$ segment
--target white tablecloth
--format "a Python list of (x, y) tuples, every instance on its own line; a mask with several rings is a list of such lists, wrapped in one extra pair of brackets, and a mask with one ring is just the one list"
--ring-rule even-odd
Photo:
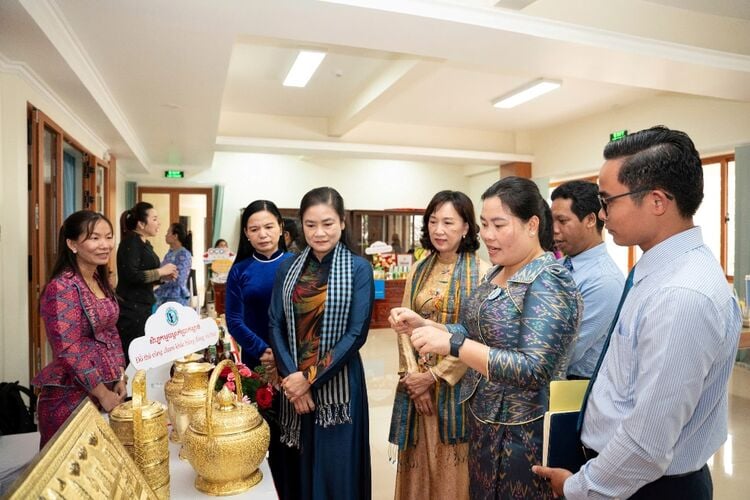
[[(24, 465), (31, 461), (38, 451), (40, 437), (39, 432), (6, 436), (0, 436), (0, 495), (3, 495), (3, 487), (8, 488), (13, 481), (22, 471)], [(217, 498), (202, 493), (195, 489), (194, 484), (196, 473), (188, 462), (180, 460), (178, 456), (181, 445), (170, 442), (170, 490), (171, 498), (176, 500), (200, 498)], [(224, 498), (251, 498), (255, 500), (278, 499), (267, 462), (264, 460), (260, 467), (263, 477), (262, 481), (244, 493)], [(169, 364), (148, 370), (147, 375), (147, 399), (159, 401), (165, 404), (164, 385), (169, 378)], [(135, 372), (131, 364), (127, 371), (131, 381)], [(129, 385), (127, 393), (131, 394), (131, 389)]]
[[(200, 498), (211, 498), (216, 499), (217, 497), (204, 494), (195, 488), (194, 483), (196, 476), (195, 472), (188, 462), (181, 461), (178, 457), (179, 450), (181, 445), (170, 442), (170, 490), (171, 498), (176, 500)], [(278, 498), (273, 483), (269, 468), (266, 460), (264, 460), (260, 467), (263, 477), (262, 481), (250, 489), (243, 493), (221, 498), (251, 498), (254, 500), (274, 500)]]
[[(0, 436), (0, 496), (11, 492), (7, 489), (23, 471), (25, 465), (32, 460), (38, 450), (40, 436), (38, 432), (5, 436)], [(178, 459), (180, 444), (170, 443), (170, 490), (171, 498), (176, 500), (202, 498), (216, 498), (202, 493), (195, 489), (194, 484), (196, 473), (188, 462)], [(273, 500), (277, 497), (267, 462), (265, 459), (260, 468), (263, 475), (262, 481), (244, 493), (224, 498), (251, 498), (255, 500)]]

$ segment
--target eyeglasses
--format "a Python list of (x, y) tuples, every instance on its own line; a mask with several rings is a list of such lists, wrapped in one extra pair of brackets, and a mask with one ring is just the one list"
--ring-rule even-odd
[[(608, 206), (612, 201), (622, 197), (638, 194), (652, 190), (652, 188), (645, 188), (636, 190), (616, 195), (604, 197), (599, 193), (598, 198), (601, 207), (606, 217), (608, 214)], [(663, 192), (666, 198), (670, 200), (674, 200), (674, 196), (667, 192)]]

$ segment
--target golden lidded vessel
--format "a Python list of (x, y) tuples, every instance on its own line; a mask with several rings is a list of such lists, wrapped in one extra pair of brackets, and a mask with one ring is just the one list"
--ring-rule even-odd
[[(204, 411), (196, 414), (183, 438), (183, 445), (186, 449), (187, 458), (197, 473), (195, 487), (200, 491), (215, 496), (232, 495), (245, 491), (261, 481), (263, 473), (258, 469), (267, 453), (270, 440), (270, 430), (268, 425), (259, 413), (255, 405), (242, 403), (242, 391), (239, 372), (232, 360), (223, 360), (215, 369), (208, 384), (208, 399)], [(212, 390), (215, 386), (219, 375), (225, 366), (229, 366), (234, 373), (236, 384), (236, 396), (225, 387), (217, 394)]]
[(170, 441), (178, 443), (181, 441), (175, 428), (177, 418), (174, 400), (179, 396), (184, 383), (183, 368), (189, 363), (197, 363), (203, 358), (200, 354), (192, 353), (176, 360), (174, 366), (174, 373), (171, 379), (165, 385), (165, 398), (167, 402), (167, 413), (169, 421), (173, 426), (169, 436)]
[(132, 458), (144, 476), (146, 481), (159, 498), (164, 499), (169, 498), (170, 485), (169, 462), (169, 448), (167, 433), (166, 408), (159, 402), (146, 400), (146, 379), (144, 370), (139, 370), (134, 377), (132, 386), (133, 394), (132, 400), (122, 403), (113, 409), (109, 419), (110, 425), (118, 439)]
[[(208, 393), (207, 388), (209, 374), (215, 365), (208, 363), (193, 363), (185, 363), (182, 368), (183, 384), (179, 393), (173, 400), (175, 419), (173, 422), (173, 429), (177, 434), (175, 442), (184, 443), (183, 438), (185, 433), (194, 414), (199, 413), (205, 408), (206, 401)], [(185, 459), (182, 448), (180, 454), (180, 458)]]

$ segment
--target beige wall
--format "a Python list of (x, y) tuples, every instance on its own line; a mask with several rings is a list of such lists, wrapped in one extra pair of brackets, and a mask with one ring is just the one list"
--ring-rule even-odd
[(0, 379), (4, 381), (19, 380), (24, 384), (28, 385), (28, 347), (27, 252), (28, 245), (27, 218), (28, 195), (27, 186), (27, 133), (26, 129), (27, 101), (43, 111), (84, 146), (100, 157), (103, 153), (100, 142), (80, 126), (78, 121), (67, 113), (54, 97), (47, 95), (22, 75), (11, 73), (0, 73), (0, 197), (2, 204), (0, 211)]
[[(124, 182), (134, 179), (142, 185), (225, 185), (222, 235), (236, 247), (240, 208), (256, 198), (269, 198), (283, 207), (296, 207), (302, 195), (311, 188), (329, 184), (340, 190), (349, 208), (370, 209), (424, 207), (435, 192), (444, 189), (463, 190), (473, 199), (480, 213), (480, 194), (500, 176), (496, 170), (434, 163), (385, 160), (344, 159), (328, 160), (290, 156), (237, 153), (216, 153), (212, 169), (177, 183), (166, 183), (164, 178), (128, 175), (128, 159), (118, 159), (116, 211), (118, 215), (124, 210)], [(27, 219), (26, 152), (26, 102), (32, 102), (95, 154), (103, 155), (102, 145), (59, 104), (22, 75), (0, 73), (0, 198), (2, 202), (0, 213), (0, 362), (1, 380), (19, 380), (28, 385), (28, 309), (26, 293)], [(736, 145), (750, 143), (750, 104), (682, 96), (663, 96), (550, 129), (515, 134), (516, 151), (535, 155), (533, 174), (535, 178), (561, 178), (596, 172), (601, 164), (601, 151), (611, 131), (622, 129), (633, 131), (660, 123), (689, 132), (703, 155), (732, 150)]]
[(702, 156), (732, 151), (736, 145), (750, 142), (750, 103), (744, 103), (705, 98), (675, 95), (658, 97), (605, 113), (592, 116), (560, 126), (535, 131), (530, 134), (534, 157), (533, 174), (535, 178), (544, 177), (561, 178), (598, 172), (602, 162), (602, 151), (609, 139), (609, 133), (617, 130), (626, 129), (632, 132), (660, 124), (684, 131), (690, 135)]

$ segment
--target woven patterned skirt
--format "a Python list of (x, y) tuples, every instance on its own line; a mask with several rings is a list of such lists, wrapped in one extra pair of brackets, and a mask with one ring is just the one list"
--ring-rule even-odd
[(470, 496), (472, 500), (487, 499), (516, 499), (520, 500), (533, 499), (552, 499), (553, 495), (549, 483), (531, 472), (532, 465), (541, 464), (542, 458), (543, 430), (543, 418), (527, 424), (514, 425), (486, 424), (476, 419), (469, 410), (467, 417), (470, 436), (469, 469)]
[(83, 400), (89, 395), (84, 389), (77, 386), (68, 387), (52, 386), (43, 386), (39, 395), (37, 408), (38, 420), (38, 428), (41, 435), (40, 449), (49, 441)]

